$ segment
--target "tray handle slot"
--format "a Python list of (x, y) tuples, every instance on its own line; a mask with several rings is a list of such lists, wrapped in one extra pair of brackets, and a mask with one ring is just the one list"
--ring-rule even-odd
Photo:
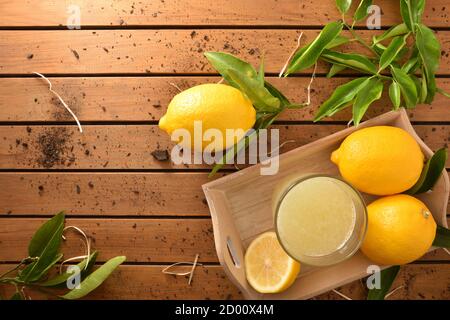
[(233, 263), (236, 268), (240, 268), (241, 266), (241, 264), (240, 259), (234, 246), (233, 243), (232, 239), (228, 236), (226, 237), (226, 241), (228, 252), (228, 253), (230, 256)]

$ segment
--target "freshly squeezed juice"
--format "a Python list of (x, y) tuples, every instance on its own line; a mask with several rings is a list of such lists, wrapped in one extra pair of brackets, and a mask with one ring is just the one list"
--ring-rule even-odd
[(344, 181), (328, 176), (312, 176), (304, 178), (299, 178), (295, 181), (289, 183), (276, 194), (275, 219), (276, 229), (279, 240), (286, 251), (295, 259), (310, 265), (328, 265), (336, 263), (349, 257), (358, 249), (364, 235), (366, 226), (366, 213), (364, 203), (358, 192)]

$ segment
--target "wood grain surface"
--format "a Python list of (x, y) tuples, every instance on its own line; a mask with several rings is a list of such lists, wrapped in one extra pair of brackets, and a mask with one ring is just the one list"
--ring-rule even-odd
[[(177, 30), (71, 30), (0, 30), (0, 74), (29, 74), (36, 72), (47, 74), (92, 74), (143, 73), (148, 75), (157, 74), (208, 74), (215, 73), (204, 56), (204, 51), (222, 51), (234, 54), (255, 65), (259, 64), (261, 54), (265, 52), (265, 72), (278, 74), (295, 46), (300, 32), (304, 32), (303, 41), (308, 42), (315, 38), (320, 30), (300, 29), (296, 30), (272, 29), (273, 30), (221, 29), (207, 30), (203, 29)], [(437, 36), (441, 44), (441, 61), (437, 74), (450, 75), (450, 31), (438, 31)], [(351, 50), (368, 51), (355, 43), (342, 46), (342, 50)], [(322, 74), (328, 72), (329, 67), (324, 62), (318, 62), (317, 73)], [(361, 31), (361, 36), (366, 40), (382, 31)], [(311, 73), (311, 69), (300, 72), (302, 74)]]
[[(117, 0), (106, 1), (0, 0), (0, 193), (0, 272), (7, 270), (27, 255), (27, 245), (35, 229), (49, 217), (64, 209), (68, 216), (66, 225), (76, 225), (87, 232), (94, 247), (100, 251), (99, 263), (113, 256), (125, 254), (128, 261), (88, 298), (95, 299), (241, 299), (242, 295), (226, 276), (217, 259), (211, 220), (201, 185), (212, 180), (207, 177), (210, 165), (174, 165), (171, 160), (159, 161), (152, 155), (152, 151), (170, 151), (173, 145), (168, 136), (158, 128), (157, 123), (175, 94), (196, 84), (216, 82), (220, 79), (204, 57), (204, 51), (223, 51), (231, 53), (258, 66), (261, 56), (265, 55), (267, 79), (295, 102), (305, 101), (311, 69), (286, 79), (279, 79), (277, 75), (296, 43), (299, 32), (304, 32), (302, 43), (310, 42), (325, 24), (340, 18), (333, 0), (219, 0), (139, 1)], [(284, 152), (344, 129), (350, 117), (349, 109), (319, 123), (312, 122), (315, 111), (337, 86), (356, 76), (348, 72), (334, 79), (325, 79), (328, 66), (320, 62), (313, 85), (311, 105), (300, 110), (290, 110), (282, 114), (274, 127), (280, 130), (280, 141), (290, 141), (280, 151)], [(426, 255), (414, 263), (404, 266), (392, 288), (400, 288), (388, 299), (450, 299), (450, 256), (441, 249)], [(432, 105), (421, 105), (408, 113), (419, 135), (434, 151), (450, 143), (450, 123), (449, 100), (438, 94)], [(436, 30), (442, 47), (437, 85), (450, 92), (450, 50), (449, 5), (447, 0), (428, 0), (422, 21)], [(166, 275), (161, 271), (173, 262), (192, 261), (197, 253), (203, 265), (196, 268), (191, 287), (186, 278)], [(397, 1), (375, 0), (382, 12), (381, 21), (383, 29), (401, 21)], [(49, 91), (46, 82), (31, 73), (39, 72), (49, 76), (54, 88), (80, 118), (84, 131), (81, 135), (71, 117)], [(363, 281), (355, 281), (336, 290), (354, 299), (364, 299), (367, 293)], [(81, 254), (84, 249), (76, 234), (68, 233), (62, 248), (66, 257)], [(366, 120), (390, 110), (389, 99), (385, 96), (367, 112)], [(81, 30), (69, 30), (67, 26), (72, 4), (79, 5)], [(358, 31), (366, 40), (384, 30), (366, 30), (363, 20), (358, 26)], [(330, 291), (314, 299), (343, 299)], [(352, 44), (343, 47), (344, 51), (366, 52)], [(14, 288), (0, 286), (0, 295), (12, 294)], [(215, 180), (237, 169), (228, 166)], [(35, 299), (47, 298), (38, 292), (26, 292)]]
[[(172, 98), (178, 91), (172, 84), (183, 90), (198, 84), (219, 82), (220, 78), (216, 77), (185, 77), (170, 76), (166, 77), (74, 77), (50, 78), (54, 88), (64, 99), (82, 122), (110, 122), (141, 121), (156, 123), (167, 110), (167, 106)], [(41, 79), (35, 78), (0, 78), (0, 105), (8, 105), (8, 108), (0, 108), (0, 122), (10, 121), (15, 122), (24, 121), (37, 122), (41, 121), (52, 122), (66, 122), (73, 123), (73, 119), (70, 115), (48, 90), (47, 84)], [(287, 110), (277, 118), (281, 121), (311, 121), (320, 104), (327, 99), (335, 87), (352, 79), (350, 78), (340, 78), (328, 79), (321, 77), (314, 80), (312, 87), (311, 106), (297, 110)], [(448, 99), (439, 93), (431, 105), (424, 104), (408, 112), (412, 121), (450, 121), (450, 114), (448, 110)], [(273, 84), (294, 102), (300, 103), (306, 101), (309, 78), (291, 78), (283, 79), (268, 76), (267, 80)], [(367, 113), (367, 117), (374, 117), (392, 109), (391, 104), (386, 96), (374, 103)], [(348, 121), (352, 111), (348, 109), (338, 113), (331, 118), (326, 118), (322, 121)], [(437, 83), (440, 88), (450, 92), (450, 78), (438, 78)]]
[[(285, 0), (281, 1), (273, 0), (221, 0), (213, 1), (201, 0), (179, 1), (144, 1), (98, 0), (94, 1), (86, 0), (60, 0), (56, 1), (46, 0), (17, 0), (13, 1), (1, 0), (0, 7), (3, 17), (0, 21), (0, 26), (65, 26), (72, 11), (68, 9), (71, 4), (77, 4), (82, 14), (80, 21), (82, 26), (113, 26), (117, 27), (136, 26), (181, 26), (200, 25), (208, 27), (215, 26), (228, 26), (243, 25), (252, 27), (276, 25), (297, 27), (298, 25), (319, 26), (336, 19), (339, 14), (332, 1), (294, 0)], [(428, 0), (423, 19), (426, 24), (435, 27), (447, 27), (449, 22), (448, 11), (448, 2), (444, 0)], [(398, 5), (394, 0), (375, 0), (374, 4), (378, 5), (382, 11), (381, 25), (387, 26), (401, 22)]]

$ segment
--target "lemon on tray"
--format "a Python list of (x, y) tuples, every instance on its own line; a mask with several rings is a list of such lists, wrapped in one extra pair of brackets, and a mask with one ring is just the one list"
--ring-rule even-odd
[(300, 263), (291, 258), (283, 249), (279, 243), (275, 232), (267, 232), (260, 235), (252, 241), (247, 250), (245, 256), (245, 268), (247, 280), (252, 287), (257, 291), (261, 293), (278, 293), (284, 291), (292, 285), (300, 271)]
[[(242, 139), (247, 131), (252, 128), (256, 120), (256, 112), (250, 100), (242, 94), (242, 92), (235, 88), (224, 84), (202, 84), (190, 88), (178, 94), (173, 98), (168, 107), (167, 112), (159, 121), (159, 127), (170, 135), (177, 129), (185, 129), (190, 135), (192, 141), (179, 141), (181, 144), (197, 151), (201, 151), (212, 142), (213, 146), (210, 151), (218, 151), (230, 147)], [(194, 121), (200, 121), (202, 126), (202, 133), (209, 129), (215, 129), (222, 134), (223, 141), (202, 141), (202, 137), (196, 137), (196, 139), (201, 139), (197, 149), (194, 143)], [(226, 139), (226, 129), (231, 129), (235, 130), (236, 135), (234, 139)]]
[(396, 127), (386, 126), (375, 126), (356, 131), (351, 134), (344, 140), (339, 148), (331, 154), (331, 161), (337, 165), (342, 176), (359, 190), (366, 193), (377, 195), (390, 195), (400, 193), (405, 191), (412, 187), (419, 179), (424, 163), (424, 157), (418, 144), (412, 136), (404, 130)]
[(424, 203), (411, 196), (402, 194), (380, 198), (373, 202), (367, 207), (368, 213), (368, 226), (366, 236), (361, 248), (362, 252), (370, 259), (375, 262), (382, 265), (400, 265), (409, 263), (419, 258), (426, 253), (431, 246), (435, 237), (436, 231), (436, 223), (431, 213)]

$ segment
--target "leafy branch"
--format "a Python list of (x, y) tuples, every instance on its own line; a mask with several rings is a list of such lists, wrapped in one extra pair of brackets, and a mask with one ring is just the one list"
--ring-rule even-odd
[[(0, 275), (0, 285), (10, 285), (14, 286), (16, 291), (10, 299), (19, 300), (23, 300), (28, 298), (25, 293), (25, 289), (42, 292), (51, 296), (62, 299), (78, 299), (83, 297), (98, 287), (119, 265), (125, 261), (126, 257), (120, 256), (111, 259), (94, 271), (93, 270), (97, 255), (96, 250), (91, 253), (88, 251), (88, 255), (67, 259), (62, 262), (63, 254), (59, 252), (64, 230), (71, 227), (64, 228), (65, 216), (63, 212), (60, 212), (41, 226), (35, 233), (30, 242), (28, 248), (28, 257), (24, 259), (16, 266)], [(75, 258), (84, 260), (77, 264), (79, 273), (69, 271), (60, 273), (50, 278), (48, 274), (53, 274), (51, 271), (60, 263), (60, 271), (64, 262), (75, 260)], [(81, 281), (79, 288), (75, 287), (63, 295), (58, 294), (61, 290), (57, 291), (51, 290), (61, 288), (69, 280), (74, 278), (79, 275)], [(86, 247), (90, 248), (88, 242)]]
[(233, 160), (238, 153), (244, 151), (252, 140), (257, 137), (261, 129), (265, 129), (269, 127), (284, 110), (300, 108), (309, 105), (309, 91), (311, 83), (308, 87), (308, 101), (302, 104), (291, 103), (277, 88), (264, 79), (264, 66), (262, 58), (258, 71), (250, 64), (230, 54), (219, 52), (206, 52), (205, 55), (214, 68), (218, 71), (228, 84), (238, 89), (249, 98), (256, 110), (256, 121), (253, 130), (248, 133), (245, 137), (232, 147), (226, 151), (222, 158), (215, 164), (209, 176), (211, 177), (226, 164), (233, 163)]
[[(427, 192), (433, 189), (445, 169), (445, 165), (447, 158), (447, 150), (443, 148), (439, 150), (428, 160), (423, 169), (420, 177), (416, 184), (404, 193), (412, 195)], [(383, 300), (387, 294), (400, 269), (400, 266), (392, 266), (380, 272), (381, 281), (380, 288), (369, 289), (367, 300)], [(441, 226), (437, 226), (435, 238), (433, 242), (433, 246), (441, 248), (450, 248), (450, 230)]]
[[(329, 23), (312, 42), (299, 49), (293, 56), (289, 63), (284, 76), (304, 70), (321, 60), (331, 64), (327, 77), (331, 77), (348, 68), (367, 75), (337, 87), (332, 95), (320, 107), (313, 121), (318, 121), (325, 117), (329, 117), (346, 108), (352, 106), (353, 118), (353, 124), (358, 125), (371, 104), (381, 98), (384, 88), (387, 86), (394, 111), (400, 107), (415, 108), (417, 104), (424, 103), (431, 104), (437, 91), (448, 97), (444, 91), (436, 87), (435, 74), (439, 66), (440, 54), (440, 45), (433, 31), (420, 22), (424, 10), (425, 0), (400, 0), (400, 7), (403, 23), (392, 27), (378, 37), (373, 37), (371, 43), (364, 41), (353, 28), (356, 23), (366, 18), (372, 0), (360, 0), (353, 16), (351, 26), (346, 21), (346, 16), (352, 4), (352, 0), (336, 0), (336, 5), (342, 16), (342, 20)], [(339, 38), (345, 38), (342, 34), (345, 27), (354, 38), (341, 41), (339, 45), (349, 42), (356, 41), (371, 52), (371, 56), (354, 53), (347, 53), (333, 50), (329, 47)], [(406, 45), (411, 39), (413, 44)]]

